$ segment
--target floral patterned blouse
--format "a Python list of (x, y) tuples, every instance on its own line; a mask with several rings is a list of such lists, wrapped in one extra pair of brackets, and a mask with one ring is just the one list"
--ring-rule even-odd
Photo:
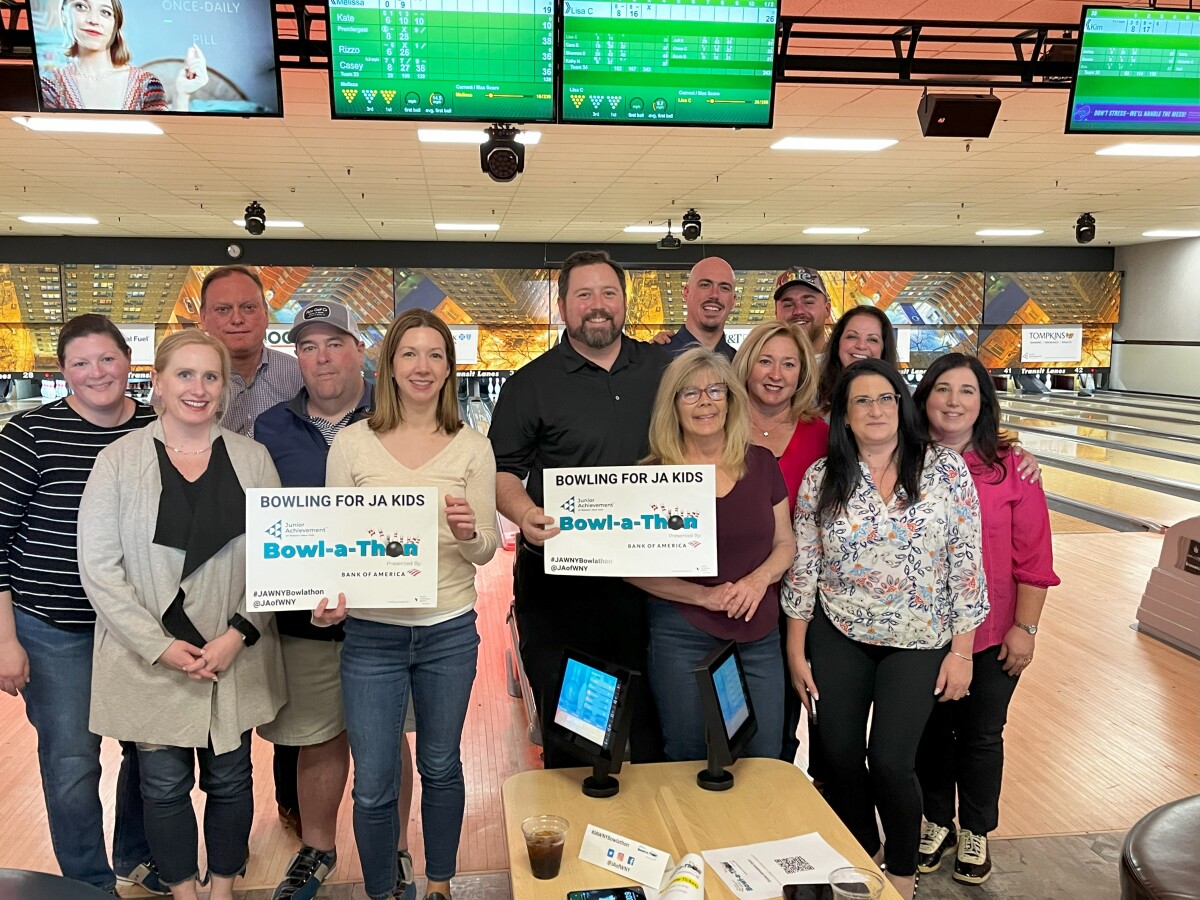
[(926, 453), (919, 501), (904, 507), (902, 488), (898, 486), (891, 504), (886, 506), (866, 467), (861, 461), (862, 477), (846, 509), (829, 528), (819, 528), (814, 513), (828, 460), (819, 460), (808, 470), (799, 491), (794, 520), (798, 554), (784, 581), (780, 599), (786, 615), (811, 621), (818, 596), (831, 623), (849, 638), (862, 643), (902, 648), (929, 649), (945, 646), (954, 634), (969, 632), (985, 621), (989, 608), (982, 562), (979, 499), (967, 466), (957, 452), (933, 446)]

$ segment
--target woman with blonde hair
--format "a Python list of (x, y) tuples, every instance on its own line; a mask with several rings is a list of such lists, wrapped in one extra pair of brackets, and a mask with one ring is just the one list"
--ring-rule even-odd
[(650, 595), (649, 679), (659, 712), (667, 758), (674, 760), (702, 759), (706, 754), (704, 720), (691, 672), (707, 654), (731, 639), (737, 642), (759, 728), (749, 745), (747, 756), (778, 757), (783, 731), (783, 661), (777, 635), (779, 582), (795, 554), (783, 476), (770, 451), (751, 443), (747, 393), (728, 361), (719, 354), (700, 348), (684, 352), (665, 370), (652, 412), (647, 463), (667, 465), (713, 465), (715, 474), (718, 573), (710, 577), (627, 579)]
[(190, 795), (197, 761), (205, 794), (204, 827), (212, 900), (232, 900), (234, 878), (244, 871), (253, 810), (250, 746), (252, 728), (273, 720), (285, 697), (282, 664), (273, 615), (245, 611), (245, 489), (280, 486), (276, 471), (264, 446), (217, 426), (228, 384), (230, 363), (225, 346), (198, 329), (168, 335), (157, 348), (152, 378), (159, 414), (157, 421), (116, 441), (100, 453), (83, 494), (79, 520), (80, 578), (97, 614), (90, 726), (93, 732), (137, 743), (148, 839), (162, 879), (176, 900), (196, 900), (198, 830)]

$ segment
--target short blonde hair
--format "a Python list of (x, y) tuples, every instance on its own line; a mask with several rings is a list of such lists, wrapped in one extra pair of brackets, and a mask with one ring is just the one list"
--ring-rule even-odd
[(169, 365), (173, 355), (182, 348), (195, 345), (208, 347), (216, 352), (218, 356), (222, 381), (221, 392), (216, 415), (218, 419), (227, 409), (230, 387), (231, 358), (227, 347), (220, 341), (199, 328), (189, 328), (168, 335), (161, 341), (156, 349), (153, 366), (156, 373), (160, 376)]
[(743, 340), (733, 360), (733, 368), (739, 383), (746, 387), (752, 369), (767, 343), (775, 337), (783, 336), (791, 339), (797, 348), (801, 371), (796, 391), (792, 398), (790, 414), (793, 421), (809, 422), (819, 417), (820, 413), (816, 406), (819, 380), (820, 376), (811, 342), (804, 330), (798, 325), (776, 320), (762, 323), (753, 329)]
[(649, 433), (650, 454), (643, 462), (667, 465), (684, 465), (685, 446), (677, 402), (677, 393), (688, 386), (698, 373), (711, 372), (714, 382), (727, 384), (725, 434), (721, 465), (738, 481), (746, 474), (745, 456), (750, 436), (747, 395), (743, 383), (737, 379), (731, 365), (723, 355), (698, 347), (686, 351), (674, 360), (664, 372), (653, 407)]
[(371, 430), (380, 433), (387, 433), (399, 426), (405, 420), (402, 400), (394, 378), (393, 360), (401, 339), (409, 329), (422, 327), (431, 328), (437, 332), (445, 344), (448, 375), (441, 389), (436, 410), (436, 425), (451, 436), (463, 427), (457, 393), (455, 343), (447, 325), (435, 314), (423, 309), (411, 309), (397, 316), (389, 327), (380, 347), (375, 395), (375, 408), (367, 422)]

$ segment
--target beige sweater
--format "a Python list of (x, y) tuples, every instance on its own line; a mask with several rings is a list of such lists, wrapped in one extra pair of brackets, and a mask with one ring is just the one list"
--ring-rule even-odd
[(407, 609), (354, 608), (354, 597), (348, 597), (350, 616), (383, 623), (410, 626), (426, 626), (449, 620), (472, 609), (476, 601), (475, 566), (487, 564), (494, 555), (498, 540), (495, 501), (495, 461), (488, 439), (465, 425), (441, 451), (417, 469), (406, 468), (387, 451), (364, 419), (339, 431), (328, 453), (326, 487), (437, 487), (440, 499), (447, 494), (466, 498), (476, 516), (476, 539), (469, 541), (456, 541), (444, 516), (444, 499), (439, 517), (438, 589), (437, 608)]

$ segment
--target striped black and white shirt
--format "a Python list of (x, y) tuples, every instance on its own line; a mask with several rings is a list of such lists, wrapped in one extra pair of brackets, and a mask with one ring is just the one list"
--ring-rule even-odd
[(0, 432), (0, 590), (11, 590), (14, 606), (61, 626), (93, 626), (96, 617), (79, 579), (76, 538), (78, 511), (83, 490), (100, 450), (123, 436), (155, 420), (154, 410), (138, 403), (132, 416), (120, 426), (104, 429), (85, 420), (62, 399), (14, 416)]

